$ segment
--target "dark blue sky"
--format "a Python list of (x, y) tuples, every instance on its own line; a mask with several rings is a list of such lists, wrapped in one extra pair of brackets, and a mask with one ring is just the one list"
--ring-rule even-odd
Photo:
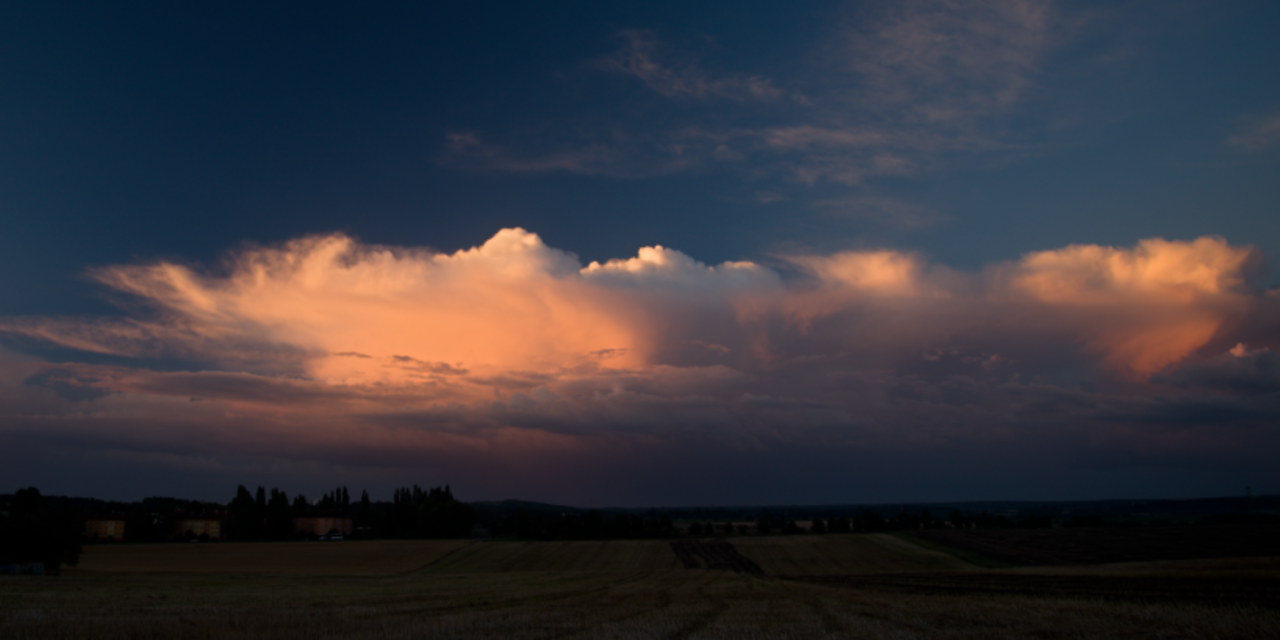
[[(823, 178), (807, 185), (778, 165), (810, 162), (801, 154), (783, 160), (763, 154), (728, 163), (696, 157), (671, 169), (671, 137), (690, 128), (714, 131), (838, 121), (899, 126), (868, 96), (845, 96), (865, 82), (842, 65), (843, 30), (857, 28), (857, 4), (732, 3), (613, 5), (609, 3), (505, 4), (364, 8), (294, 4), (264, 6), (20, 3), (0, 8), (0, 205), (1, 313), (22, 314), (99, 310), (79, 276), (86, 267), (165, 256), (207, 262), (244, 241), (272, 243), (307, 233), (344, 230), (372, 243), (425, 245), (447, 250), (478, 244), (502, 226), (523, 226), (588, 260), (628, 256), (639, 246), (664, 243), (705, 261), (756, 258), (795, 244), (823, 250), (876, 245), (925, 251), (941, 262), (968, 268), (1074, 242), (1126, 245), (1145, 237), (1191, 238), (1209, 233), (1280, 252), (1280, 144), (1245, 149), (1226, 140), (1280, 111), (1276, 3), (1254, 2), (1211, 7), (1189, 3), (1068, 4), (1053, 16), (1055, 31), (1020, 76), (1017, 100), (975, 115), (962, 128), (916, 123), (923, 134), (985, 139), (992, 149), (894, 147), (917, 166), (899, 175), (867, 175), (856, 185)], [(624, 49), (628, 31), (643, 31), (659, 63), (716, 77), (762, 76), (781, 89), (811, 95), (812, 107), (663, 94), (600, 63)], [(527, 161), (595, 146), (609, 155), (595, 166), (516, 170), (450, 154), (446, 136), (466, 132)], [(920, 221), (897, 224), (882, 211), (897, 205), (919, 213)], [(869, 209), (814, 204), (851, 199)], [(977, 76), (962, 90), (992, 90)]]
[[(197, 493), (255, 469), (284, 483), (337, 475), (392, 487), (414, 463), (383, 469), (325, 449), (297, 455), (229, 436), (199, 445), (78, 426), (48, 442), (36, 417), (106, 415), (127, 425), (174, 398), (227, 402), (225, 414), (173, 405), (171, 422), (236, 434), (231, 417), (271, 422), (258, 392), (232, 392), (226, 378), (151, 379), (152, 374), (257, 376), (255, 385), (318, 384), (313, 392), (338, 405), (397, 375), (436, 377), (386, 405), (456, 401), (475, 409), (452, 426), (491, 444), (507, 428), (549, 447), (594, 423), (670, 435), (646, 455), (696, 467), (719, 446), (741, 447), (707, 469), (713, 478), (773, 454), (781, 466), (756, 489), (708, 488), (697, 501), (805, 501), (816, 494), (792, 472), (851, 447), (875, 465), (933, 461), (911, 490), (825, 491), (821, 501), (1090, 496), (1219, 493), (1255, 462), (1237, 436), (1270, 441), (1279, 383), (1271, 369), (1280, 338), (1275, 291), (1280, 241), (1280, 7), (1276, 2), (959, 2), (924, 0), (900, 3), (423, 3), (413, 6), (10, 2), (0, 7), (0, 358), (15, 373), (0, 381), (0, 440), (82, 468), (137, 470), (112, 490), (123, 497), (168, 477), (172, 456), (213, 461), (181, 479)], [(512, 468), (616, 470), (591, 491), (571, 472), (529, 485), (518, 473), (473, 479), (471, 497), (521, 497), (602, 503), (689, 502), (677, 486), (633, 491), (625, 469), (647, 465), (601, 443), (594, 460), (501, 453)], [(476, 309), (472, 325), (507, 316), (529, 337), (506, 352), (412, 337), (360, 347), (347, 329), (446, 325)], [(938, 492), (954, 451), (985, 451), (994, 461), (1090, 443), (1062, 460), (1062, 469), (1002, 492), (997, 471)], [(653, 403), (515, 419), (502, 408), (577, 396), (587, 388), (648, 392)], [(521, 289), (480, 268), (429, 261), (411, 247), (448, 253), (480, 245), (513, 226), (539, 235), (496, 237), (486, 259), (536, 265)], [(339, 255), (325, 287), (279, 275), (279, 290), (266, 296), (233, 275), (323, 252)], [(358, 289), (395, 308), (321, 327), (313, 322)], [(488, 307), (443, 285), (452, 277), (503, 298), (535, 295), (542, 307)], [(601, 263), (657, 245), (677, 249), (597, 272), (574, 271), (554, 249)], [(406, 274), (422, 291), (361, 285), (342, 280), (358, 267)], [(679, 390), (727, 404), (713, 417), (668, 406)], [(770, 422), (732, 402), (797, 402)], [(194, 265), (197, 285), (174, 285), (157, 265)], [(583, 375), (582, 353), (636, 358)], [(346, 429), (366, 428), (371, 415), (342, 404)], [(378, 245), (404, 248), (394, 269), (374, 259)], [(297, 317), (266, 311), (273, 296), (295, 301)], [(536, 315), (569, 299), (584, 316)], [(785, 424), (798, 431), (775, 442), (755, 430)], [(382, 370), (333, 364), (366, 355)], [(790, 375), (787, 366), (846, 356)], [(316, 245), (281, 245), (311, 235), (331, 238)], [(1029, 435), (1050, 422), (1062, 428), (1053, 437)], [(1005, 423), (1025, 426), (1013, 440), (1001, 439)], [(122, 457), (93, 457), (99, 442)]]

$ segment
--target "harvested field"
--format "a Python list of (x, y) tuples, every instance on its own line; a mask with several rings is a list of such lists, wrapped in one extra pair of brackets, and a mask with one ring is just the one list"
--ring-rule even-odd
[[(1160, 584), (1122, 581), (1119, 588), (1109, 586), (1115, 575), (1102, 580), (1039, 580), (1010, 572), (919, 574), (865, 574), (856, 578), (782, 579), (721, 571), (445, 573), (429, 571), (390, 577), (337, 577), (320, 580), (299, 576), (81, 576), (0, 578), (0, 638), (183, 638), (188, 639), (297, 637), (354, 640), (418, 637), (542, 639), (561, 638), (721, 638), (846, 637), (896, 639), (940, 637), (955, 640), (1014, 637), (1057, 638), (1271, 638), (1280, 621), (1272, 596), (1219, 598), (1166, 598)], [(1227, 580), (1173, 586), (1174, 595), (1231, 583)], [(1252, 586), (1247, 584), (1234, 591), (1247, 596)], [(999, 582), (1011, 573), (1013, 582)]]
[(1051, 575), (1132, 575), (1151, 576), (1180, 575), (1187, 576), (1206, 575), (1229, 576), (1249, 579), (1259, 577), (1280, 577), (1280, 556), (1264, 557), (1204, 559), (1117, 563), (1098, 565), (1067, 565), (1012, 568), (1009, 573), (1027, 573)]
[(1042, 529), (933, 530), (914, 532), (909, 535), (940, 545), (977, 554), (997, 562), (1017, 566), (1087, 565), (1093, 564), (1210, 558), (1280, 556), (1280, 526), (1178, 526), (1172, 527), (1060, 528)]
[(1116, 575), (1062, 575), (1004, 572), (974, 572), (938, 574), (884, 574), (845, 576), (807, 576), (796, 579), (808, 582), (876, 592), (920, 595), (975, 596), (1030, 596), (1069, 599), (1091, 599), (1120, 602), (1140, 602), (1229, 606), (1254, 606), (1280, 610), (1280, 582), (1273, 576), (1194, 575), (1190, 576)]
[(892, 572), (964, 570), (975, 568), (948, 554), (923, 548), (889, 535), (881, 534), (838, 534), (818, 536), (745, 537), (730, 539), (737, 550), (756, 564), (767, 574), (781, 576), (858, 574)]
[(226, 574), (389, 575), (418, 570), (468, 545), (470, 541), (375, 541), (183, 544), (86, 545), (78, 567), (63, 570), (68, 575), (129, 574)]
[(450, 557), (430, 569), (433, 574), (591, 571), (616, 573), (673, 570), (680, 570), (681, 564), (666, 541), (640, 540), (618, 541), (579, 541), (523, 542), (491, 541), (481, 542)]
[[(182, 574), (75, 571), (58, 577), (0, 576), (0, 638), (293, 638), (366, 640), (414, 637), (534, 639), (571, 638), (772, 638), (776, 637), (941, 638), (960, 640), (1013, 637), (1058, 638), (1271, 638), (1280, 626), (1280, 558), (1202, 560), (990, 570), (966, 569), (963, 563), (891, 536), (863, 534), (661, 541), (557, 542), (481, 542), (462, 548), (422, 570), (390, 575), (292, 575), (287, 572)], [(757, 563), (765, 573), (683, 569), (711, 567), (733, 556)], [(337, 551), (358, 543), (296, 545)], [(287, 548), (294, 545), (227, 545), (206, 548)], [(177, 553), (189, 550), (185, 545), (163, 545)]]
[(739, 573), (762, 574), (763, 572), (757, 564), (739, 553), (733, 545), (722, 539), (703, 539), (699, 540), (677, 540), (670, 543), (671, 548), (686, 569), (704, 569), (734, 571)]

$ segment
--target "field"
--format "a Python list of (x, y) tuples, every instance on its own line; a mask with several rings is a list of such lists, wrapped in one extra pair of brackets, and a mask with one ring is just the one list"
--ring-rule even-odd
[(678, 570), (682, 566), (670, 548), (667, 541), (645, 541), (488, 542), (465, 549), (432, 567), (431, 574), (442, 575), (545, 572), (552, 573), (593, 571), (614, 574)]
[(77, 567), (64, 569), (66, 575), (177, 574), (225, 574), (386, 575), (405, 573), (425, 567), (449, 554), (470, 545), (469, 541), (353, 541), (326, 543), (166, 544), (89, 546)]
[[(437, 543), (433, 542), (174, 545), (168, 572), (141, 574), (142, 559), (125, 560), (127, 547), (89, 547), (84, 569), (56, 577), (7, 576), (0, 580), (0, 637), (7, 638), (415, 638), (923, 638), (1085, 637), (1269, 638), (1280, 625), (1280, 558), (1194, 560), (988, 570), (892, 536), (858, 534), (661, 541)], [(232, 571), (268, 557), (274, 548), (277, 570)], [(300, 569), (307, 558), (327, 565), (325, 572)], [(216, 566), (199, 554), (222, 553)], [(435, 556), (438, 560), (421, 569), (420, 560)]]
[(766, 537), (734, 539), (733, 543), (743, 554), (757, 563), (766, 574), (779, 576), (852, 575), (892, 572), (932, 572), (977, 569), (951, 555), (915, 546), (899, 538), (885, 534), (861, 534), (853, 535)]
[(1280, 526), (1257, 525), (1244, 527), (1216, 526), (1016, 529), (960, 530), (933, 530), (916, 532), (911, 535), (935, 544), (978, 554), (1002, 564), (1017, 566), (1091, 565), (1116, 562), (1245, 557), (1280, 555)]

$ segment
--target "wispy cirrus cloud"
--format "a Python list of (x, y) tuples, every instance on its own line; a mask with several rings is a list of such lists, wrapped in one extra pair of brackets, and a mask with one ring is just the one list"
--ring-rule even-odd
[[(633, 30), (625, 30), (618, 35), (625, 43), (620, 50), (600, 60), (598, 64), (602, 69), (636, 78), (652, 90), (667, 97), (700, 99), (715, 98), (768, 101), (782, 99), (787, 93), (775, 86), (772, 79), (759, 75), (732, 74), (716, 77), (710, 76), (690, 60), (671, 65), (662, 60), (659, 53), (663, 43), (652, 32)], [(791, 98), (801, 101), (805, 100), (801, 94), (793, 93)]]
[(479, 170), (534, 174), (552, 172), (564, 172), (582, 175), (618, 177), (631, 179), (652, 177), (678, 172), (701, 163), (705, 158), (692, 152), (693, 148), (677, 139), (651, 140), (615, 132), (602, 140), (582, 140), (582, 136), (575, 136), (576, 142), (562, 144), (555, 152), (542, 149), (522, 151), (516, 148), (486, 141), (476, 132), (457, 132), (448, 133), (445, 152), (438, 160), (444, 164)]
[[(696, 62), (697, 54), (671, 45), (653, 31), (625, 30), (618, 34), (623, 46), (595, 62), (595, 68), (633, 79), (652, 96), (664, 99), (677, 111), (668, 113), (659, 108), (639, 122), (618, 117), (607, 131), (594, 136), (575, 129), (552, 149), (515, 141), (483, 142), (477, 133), (450, 133), (443, 161), (462, 166), (520, 173), (551, 171), (638, 178), (695, 170), (740, 171), (753, 185), (750, 189), (810, 201), (814, 187), (874, 198), (875, 178), (910, 176), (932, 171), (963, 158), (1025, 152), (1027, 140), (1002, 123), (1020, 114), (1054, 52), (1078, 35), (1077, 21), (1050, 1), (961, 3), (948, 0), (915, 0), (900, 3), (859, 5), (838, 17), (809, 54), (776, 65), (787, 72), (773, 77), (763, 73), (713, 73)], [(897, 225), (903, 216), (879, 216), (866, 219)], [(928, 224), (939, 217), (915, 216), (913, 226)], [(828, 194), (819, 198), (823, 204), (837, 199)]]
[(1227, 143), (1239, 149), (1247, 151), (1259, 151), (1280, 145), (1280, 114), (1255, 120), (1235, 134), (1227, 138)]
[[(10, 441), (89, 442), (100, 449), (237, 459), (241, 457), (319, 465), (430, 464), (464, 476), (479, 467), (492, 479), (536, 472), (548, 491), (567, 491), (596, 460), (612, 461), (599, 486), (620, 482), (631, 461), (694, 454), (728, 472), (761, 456), (823, 451), (871, 458), (1001, 450), (1025, 457), (1052, 441), (1068, 465), (1117, 456), (1145, 461), (1241, 455), (1225, 433), (1274, 425), (1280, 410), (1272, 396), (1280, 296), (1265, 287), (1258, 252), (1209, 237), (1188, 241), (1146, 240), (1132, 247), (1077, 245), (1037, 252), (974, 272), (955, 270), (912, 253), (884, 250), (786, 256), (787, 272), (744, 261), (707, 265), (669, 247), (644, 247), (632, 257), (586, 264), (521, 229), (506, 229), (479, 246), (448, 253), (363, 244), (343, 235), (315, 236), (234, 253), (224, 271), (201, 271), (168, 262), (98, 268), (98, 282), (139, 299), (126, 321), (64, 318), (0, 318), (0, 335), (125, 358), (113, 364), (10, 358), (0, 379), (0, 428)], [(180, 368), (154, 369), (145, 363), (172, 355), (188, 363)], [(283, 365), (262, 357), (263, 344), (289, 356)]]
[(1060, 41), (1059, 18), (1053, 2), (1030, 0), (1024, 1), (964, 2), (953, 0), (924, 0), (870, 6), (845, 32), (845, 46), (836, 53), (847, 57), (847, 69), (856, 78), (849, 95), (869, 109), (894, 109), (898, 118), (918, 122), (948, 122), (992, 115), (1017, 103), (1033, 83), (1043, 59)]
[(549, 154), (544, 153), (525, 157), (485, 142), (474, 132), (451, 132), (446, 137), (447, 161), (486, 169), (522, 173), (539, 173), (553, 171), (564, 171), (588, 175), (607, 175), (624, 160), (620, 150), (599, 143)]

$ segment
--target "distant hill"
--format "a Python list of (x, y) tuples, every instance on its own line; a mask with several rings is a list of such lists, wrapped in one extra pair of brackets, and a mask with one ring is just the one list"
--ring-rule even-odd
[[(761, 505), (674, 507), (602, 507), (595, 509), (608, 516), (620, 514), (654, 516), (665, 512), (678, 520), (752, 520), (765, 513), (796, 520), (855, 514), (867, 510), (888, 518), (901, 511), (916, 513), (926, 508), (934, 517), (945, 517), (954, 510), (970, 515), (985, 512), (1017, 517), (1038, 516), (1067, 519), (1077, 516), (1099, 516), (1112, 519), (1157, 520), (1185, 520), (1230, 514), (1280, 514), (1280, 494), (1248, 497), (1240, 496), (1190, 499), (1123, 499), (1071, 501), (981, 501), (807, 505)], [(164, 497), (153, 497), (134, 502), (111, 501), (71, 496), (43, 496), (44, 500), (76, 512), (117, 511), (136, 505), (150, 512), (166, 512), (178, 509), (207, 508), (217, 504)], [(545, 517), (556, 515), (583, 515), (592, 509), (524, 500), (509, 500), (468, 502), (482, 521), (492, 521), (520, 511)], [(4, 511), (13, 494), (0, 492), (0, 511)], [(391, 503), (375, 502), (378, 507)]]
[(580, 514), (590, 510), (568, 506), (511, 499), (499, 501), (480, 501), (467, 503), (480, 514), (487, 516), (498, 515), (503, 515), (507, 513), (522, 510), (528, 513), (536, 513), (540, 515), (559, 514)]
[[(916, 513), (926, 508), (934, 517), (945, 517), (955, 509), (967, 514), (986, 512), (1020, 517), (1039, 516), (1066, 518), (1082, 515), (1119, 519), (1189, 519), (1226, 514), (1255, 513), (1280, 513), (1280, 495), (1246, 497), (1226, 497), (1179, 500), (1123, 499), (1081, 501), (995, 501), (806, 505), (764, 505), (677, 507), (604, 507), (596, 509), (604, 514), (630, 514), (649, 515), (668, 512), (676, 520), (741, 520), (754, 519), (765, 513), (800, 520), (858, 513), (867, 510), (888, 518), (901, 511)], [(484, 516), (499, 516), (522, 509), (527, 513), (543, 515), (561, 514), (574, 515), (586, 513), (590, 509), (517, 500), (468, 503)]]

